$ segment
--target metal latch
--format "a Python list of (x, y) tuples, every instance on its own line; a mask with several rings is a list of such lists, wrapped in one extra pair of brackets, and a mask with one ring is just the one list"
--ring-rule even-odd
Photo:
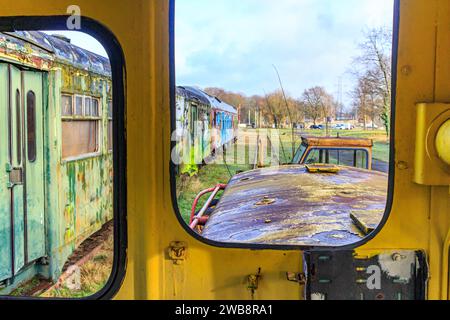
[(13, 167), (9, 164), (7, 164), (6, 167), (6, 172), (9, 173), (9, 177), (8, 188), (13, 188), (14, 186), (23, 184), (23, 172), (22, 168), (15, 168)]

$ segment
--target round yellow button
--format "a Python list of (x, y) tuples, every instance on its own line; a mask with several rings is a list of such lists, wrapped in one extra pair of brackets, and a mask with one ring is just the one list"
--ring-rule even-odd
[(442, 160), (449, 165), (450, 165), (450, 120), (447, 121), (447, 122), (442, 125), (438, 132), (436, 139), (436, 148), (439, 156), (441, 160)]

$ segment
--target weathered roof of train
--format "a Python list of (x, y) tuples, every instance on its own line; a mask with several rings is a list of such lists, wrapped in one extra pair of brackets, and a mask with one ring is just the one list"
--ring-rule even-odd
[(222, 101), (216, 97), (214, 97), (199, 89), (194, 87), (184, 87), (187, 89), (197, 93), (198, 94), (202, 95), (207, 99), (208, 99), (213, 109), (215, 109), (233, 114), (237, 114), (237, 110), (232, 106)]
[(268, 168), (256, 170), (237, 175), (231, 180), (202, 233), (203, 237), (217, 242), (309, 246), (331, 246), (336, 247), (351, 244), (361, 240), (365, 236), (353, 222), (351, 215), (365, 214), (366, 218), (371, 219), (370, 224), (376, 227), (381, 222), (387, 201), (387, 174), (347, 167), (340, 167), (340, 173), (308, 173), (305, 166), (293, 165), (277, 168)]
[(209, 99), (206, 98), (205, 95), (200, 93), (199, 90), (194, 90), (190, 87), (177, 86), (177, 94), (191, 100), (198, 101), (204, 104), (209, 106), (211, 104)]
[[(43, 58), (50, 58), (59, 62), (71, 65), (79, 69), (100, 74), (106, 76), (111, 77), (111, 67), (109, 59), (76, 46), (56, 37), (37, 31), (18, 31), (14, 32), (8, 32), (0, 33), (0, 47), (5, 45), (8, 49), (30, 54), (30, 51), (25, 44), (30, 44), (35, 46), (34, 50), (42, 54)], [(47, 55), (43, 52), (46, 51)]]

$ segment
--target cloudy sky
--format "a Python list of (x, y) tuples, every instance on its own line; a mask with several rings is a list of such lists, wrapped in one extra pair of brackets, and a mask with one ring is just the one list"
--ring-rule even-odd
[(348, 73), (353, 57), (358, 54), (358, 44), (362, 39), (363, 30), (374, 27), (384, 26), (392, 28), (394, 0), (212, 0), (176, 0), (176, 61), (177, 83), (181, 85), (196, 85), (202, 87), (216, 86), (250, 95), (261, 94), (280, 88), (273, 65), (278, 68), (286, 90), (294, 96), (300, 97), (304, 89), (317, 85), (325, 86), (330, 93), (337, 94), (339, 79), (342, 78), (344, 103), (349, 101), (345, 91), (351, 90), (353, 81)]

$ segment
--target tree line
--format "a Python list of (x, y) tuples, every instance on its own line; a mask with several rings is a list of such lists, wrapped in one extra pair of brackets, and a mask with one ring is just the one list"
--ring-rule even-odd
[[(334, 95), (321, 86), (314, 86), (303, 91), (302, 95), (297, 98), (285, 93), (283, 88), (263, 95), (248, 96), (242, 93), (231, 92), (221, 88), (205, 88), (206, 92), (217, 97), (223, 101), (238, 108), (241, 123), (253, 124), (262, 127), (289, 128), (307, 122), (311, 122), (316, 125), (342, 116), (343, 107)], [(386, 129), (389, 135), (391, 107), (391, 63), (392, 31), (382, 28), (369, 29), (364, 32), (364, 41), (359, 44), (359, 55), (353, 58), (352, 68), (348, 72), (355, 78), (355, 87), (348, 93), (352, 103), (347, 116), (359, 121), (366, 128), (380, 122)]]

